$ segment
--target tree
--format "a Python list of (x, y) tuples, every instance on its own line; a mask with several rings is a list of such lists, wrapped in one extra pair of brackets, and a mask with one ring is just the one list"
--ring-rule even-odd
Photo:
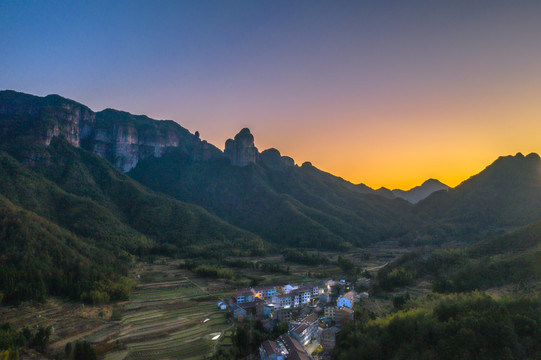
[(43, 353), (45, 353), (47, 349), (47, 346), (51, 332), (51, 326), (50, 326), (46, 328), (40, 327), (37, 332), (34, 336), (32, 340), (31, 346), (37, 350)]
[(275, 339), (279, 337), (281, 335), (287, 333), (289, 329), (289, 325), (287, 321), (282, 321), (273, 328), (272, 333), (272, 337)]
[(396, 310), (398, 310), (402, 309), (405, 304), (410, 300), (410, 296), (409, 292), (406, 292), (406, 294), (400, 295), (395, 296), (393, 299), (393, 305)]
[(68, 342), (65, 347), (65, 353), (66, 357), (68, 357), (69, 358), (71, 354), (72, 350), (72, 344)]
[(93, 348), (86, 341), (82, 342), (82, 343), (78, 341), (75, 345), (75, 348), (73, 353), (74, 359), (81, 360), (97, 360), (97, 357), (95, 352)]

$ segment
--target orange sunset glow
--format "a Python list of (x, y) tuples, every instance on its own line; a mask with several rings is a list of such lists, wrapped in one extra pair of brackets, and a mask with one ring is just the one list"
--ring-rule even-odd
[[(95, 111), (110, 107), (161, 119), (171, 119), (222, 149), (226, 139), (234, 136), (243, 127), (250, 128), (260, 151), (273, 147), (294, 158), (298, 165), (310, 160), (316, 167), (356, 183), (364, 183), (372, 188), (411, 188), (433, 177), (453, 187), (483, 169), (500, 155), (541, 151), (539, 136), (541, 129), (541, 47), (539, 43), (541, 5), (537, 2), (496, 1), (428, 3), (416, 2), (346, 2), (338, 4), (323, 2), (273, 2), (258, 6), (240, 2), (229, 6), (182, 3), (153, 5), (142, 2), (111, 5), (107, 13), (97, 12), (93, 4), (71, 5), (57, 3), (23, 16), (24, 6), (8, 2), (0, 5), (0, 27), (6, 36), (0, 61), (2, 87), (40, 95), (58, 93), (89, 105)], [(68, 17), (69, 12), (86, 13), (84, 20)], [(31, 47), (14, 48), (14, 44), (33, 43)], [(82, 41), (77, 34), (91, 34)]]

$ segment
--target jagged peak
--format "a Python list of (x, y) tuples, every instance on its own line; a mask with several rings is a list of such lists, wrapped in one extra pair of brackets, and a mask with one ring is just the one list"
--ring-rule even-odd
[(224, 154), (230, 159), (232, 164), (236, 166), (245, 166), (251, 163), (257, 162), (258, 155), (259, 153), (257, 149), (254, 144), (254, 138), (249, 129), (244, 127), (233, 139), (226, 140)]
[(248, 128), (243, 128), (239, 133), (235, 135), (234, 140), (237, 141), (241, 140), (251, 142), (253, 145), (254, 140), (254, 136), (253, 136)]

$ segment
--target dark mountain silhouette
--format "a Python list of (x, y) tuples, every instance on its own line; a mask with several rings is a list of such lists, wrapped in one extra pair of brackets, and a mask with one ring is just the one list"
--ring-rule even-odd
[(425, 181), (422, 185), (418, 186), (406, 191), (398, 189), (391, 190), (395, 196), (406, 200), (413, 204), (415, 204), (424, 199), (436, 191), (447, 190), (450, 188), (446, 185), (435, 179), (430, 179)]
[(478, 174), (465, 181), (455, 188), (450, 190), (437, 192), (417, 204), (416, 211), (443, 224), (449, 224), (459, 229), (461, 233), (474, 233), (483, 230), (522, 226), (535, 221), (541, 218), (541, 162), (539, 156), (533, 153), (526, 156), (519, 153), (517, 155), (501, 157)]

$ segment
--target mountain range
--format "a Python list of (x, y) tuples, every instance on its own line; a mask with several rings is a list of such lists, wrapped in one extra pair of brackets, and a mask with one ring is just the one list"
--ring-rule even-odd
[[(452, 190), (433, 178), (408, 191), (370, 188), (362, 184), (357, 185), (318, 169), (308, 162), (299, 165), (276, 149), (258, 150), (250, 129), (242, 129), (234, 138), (226, 140), (224, 152), (172, 121), (160, 121), (111, 109), (95, 112), (83, 105), (56, 95), (41, 97), (10, 91), (0, 91), (0, 213), (2, 217), (0, 251), (0, 288), (7, 303), (53, 294), (77, 298), (99, 296), (121, 298), (127, 267), (134, 258), (163, 254), (188, 257), (213, 257), (254, 255), (280, 251), (283, 247), (328, 249), (341, 251), (383, 240), (432, 241), (440, 242), (459, 239), (479, 239), (489, 232), (507, 231), (541, 219), (540, 158), (535, 154), (503, 157)], [(16, 285), (30, 279), (33, 290), (22, 289)]]

